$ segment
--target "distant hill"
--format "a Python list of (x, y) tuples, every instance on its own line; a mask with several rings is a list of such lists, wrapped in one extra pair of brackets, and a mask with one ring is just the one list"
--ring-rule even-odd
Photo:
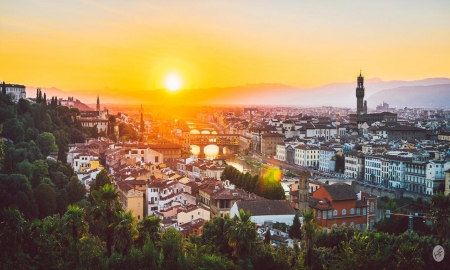
[[(97, 95), (100, 95), (100, 104), (151, 104), (188, 105), (258, 105), (291, 106), (320, 106), (324, 105), (355, 108), (356, 104), (355, 92), (356, 86), (355, 82), (330, 84), (310, 89), (303, 89), (281, 84), (271, 84), (267, 83), (257, 84), (249, 84), (241, 86), (206, 88), (208, 89), (193, 89), (171, 92), (164, 89), (150, 90), (128, 89), (110, 89), (106, 88), (99, 90), (82, 90), (64, 91), (57, 88), (42, 88), (42, 91), (46, 92), (48, 97), (54, 96), (65, 97), (72, 96), (87, 104), (95, 104)], [(365, 80), (365, 94), (369, 107), (374, 107), (384, 100), (392, 106), (404, 106), (405, 102), (391, 100), (390, 94), (375, 95), (381, 91), (405, 87), (443, 85), (450, 84), (450, 78), (430, 78), (413, 81), (384, 81), (378, 78), (370, 78)], [(433, 96), (438, 100), (432, 101), (433, 97), (424, 92), (421, 95), (418, 91), (418, 100), (429, 100), (426, 104), (434, 104), (446, 100), (438, 96)], [(27, 96), (35, 96), (36, 87), (27, 87)], [(408, 102), (408, 106), (422, 106)], [(385, 98), (380, 99), (381, 95)]]
[(367, 104), (371, 107), (374, 107), (384, 101), (388, 102), (391, 107), (427, 107), (450, 106), (450, 84), (436, 84), (438, 85), (416, 86), (404, 86), (380, 91), (369, 97), (372, 104)]

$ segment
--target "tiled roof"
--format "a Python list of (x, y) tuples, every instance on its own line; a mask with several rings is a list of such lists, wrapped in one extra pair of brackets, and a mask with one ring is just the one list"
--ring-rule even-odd
[(245, 211), (250, 211), (252, 216), (273, 215), (293, 215), (296, 213), (294, 209), (287, 200), (258, 200), (256, 201), (238, 201), (237, 203), (238, 209), (242, 209)]
[(325, 188), (325, 189), (331, 197), (333, 201), (346, 200), (354, 200), (358, 199), (352, 187), (346, 184), (341, 184), (337, 184), (329, 185), (325, 185), (321, 188)]

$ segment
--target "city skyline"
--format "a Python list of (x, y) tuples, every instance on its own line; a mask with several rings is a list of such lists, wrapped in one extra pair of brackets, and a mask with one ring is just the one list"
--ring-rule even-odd
[(0, 55), (6, 64), (0, 67), (1, 79), (8, 82), (40, 87), (56, 87), (65, 91), (109, 89), (110, 93), (119, 96), (130, 90), (222, 88), (250, 84), (271, 83), (288, 85), (300, 89), (309, 89), (332, 83), (352, 83), (362, 68), (365, 78), (380, 78), (384, 80), (420, 80), (425, 78), (450, 77), (450, 34), (444, 27), (450, 24), (448, 13), (450, 3), (445, 1), (380, 3), (349, 1), (342, 3), (323, 2), (319, 3), (270, 2), (266, 1), (241, 3), (232, 1), (211, 3), (200, 1), (185, 3), (180, 1), (123, 3), (116, 1), (84, 1), (64, 3), (17, 1), (13, 3), (1, 3), (0, 7), (5, 11), (0, 21), (2, 35), (7, 41), (0, 50)]

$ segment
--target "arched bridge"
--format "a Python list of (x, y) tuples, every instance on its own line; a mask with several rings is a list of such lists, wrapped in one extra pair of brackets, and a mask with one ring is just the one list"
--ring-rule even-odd
[(189, 134), (188, 140), (189, 145), (194, 145), (199, 146), (200, 150), (199, 157), (205, 157), (204, 150), (205, 146), (214, 145), (218, 146), (219, 150), (219, 155), (223, 155), (223, 149), (226, 147), (235, 151), (239, 150), (240, 140), (240, 134)]

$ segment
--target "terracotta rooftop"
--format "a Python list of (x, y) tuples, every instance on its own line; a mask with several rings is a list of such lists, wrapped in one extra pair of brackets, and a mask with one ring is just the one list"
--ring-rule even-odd
[(338, 184), (329, 185), (325, 185), (321, 187), (325, 189), (331, 197), (333, 201), (348, 200), (354, 200), (358, 199), (353, 189), (350, 185), (337, 183)]
[(289, 201), (283, 200), (258, 200), (256, 201), (240, 201), (236, 202), (239, 209), (243, 209), (245, 211), (250, 211), (252, 216), (273, 215), (295, 215), (296, 213), (293, 207), (290, 205)]

